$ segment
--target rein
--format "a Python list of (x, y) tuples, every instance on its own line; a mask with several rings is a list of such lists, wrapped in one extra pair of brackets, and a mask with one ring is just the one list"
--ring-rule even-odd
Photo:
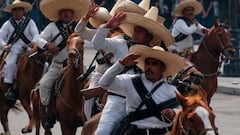
[[(211, 73), (207, 74), (203, 74), (204, 77), (209, 77), (218, 76), (218, 74), (219, 74), (222, 63), (224, 61), (222, 53), (220, 55), (218, 58), (217, 60), (212, 54), (211, 54), (206, 45), (206, 42), (204, 37), (203, 41), (203, 45), (205, 50), (207, 54), (211, 59), (213, 62), (217, 62), (218, 64), (218, 68), (216, 72)], [(217, 39), (222, 49), (225, 50), (222, 42), (217, 35)], [(221, 58), (219, 62), (219, 57)], [(211, 36), (210, 40), (212, 38)]]

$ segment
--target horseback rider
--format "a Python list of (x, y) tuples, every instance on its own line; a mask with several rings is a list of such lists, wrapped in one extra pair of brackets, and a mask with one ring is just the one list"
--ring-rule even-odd
[[(182, 69), (184, 65), (183, 61), (180, 56), (174, 54), (169, 52), (164, 51), (160, 46), (148, 47), (142, 44), (135, 44), (130, 47), (130, 54), (116, 63), (106, 71), (100, 80), (99, 85), (103, 88), (116, 93), (125, 93), (126, 97), (126, 110), (128, 115), (125, 117), (128, 122), (122, 124), (127, 124), (126, 129), (122, 128), (118, 128), (115, 132), (118, 134), (126, 133), (129, 135), (164, 135), (168, 131), (170, 131), (172, 126), (171, 121), (174, 117), (179, 106), (175, 97), (176, 88), (174, 86), (167, 84), (166, 77), (174, 74), (178, 72)], [(118, 75), (123, 71), (125, 67), (136, 65), (143, 70), (143, 73), (137, 74), (124, 74)], [(170, 123), (167, 121), (170, 120)]]
[(6, 61), (5, 70), (4, 83), (6, 83), (7, 89), (6, 98), (7, 100), (16, 101), (17, 95), (17, 94), (13, 89), (14, 77), (14, 73), (16, 70), (16, 64), (18, 57), (22, 50), (22, 47), (28, 45), (26, 46), (32, 47), (32, 41), (36, 39), (39, 35), (39, 32), (37, 27), (35, 23), (32, 19), (29, 18), (24, 16), (25, 13), (30, 11), (32, 8), (31, 4), (27, 2), (24, 2), (19, 0), (15, 0), (12, 4), (6, 7), (5, 7), (3, 11), (8, 12), (12, 14), (12, 17), (4, 23), (0, 30), (0, 45), (3, 46), (3, 52), (1, 58), (1, 62), (3, 62), (5, 58), (3, 58), (3, 54), (7, 54)]
[(43, 122), (43, 126), (47, 128), (52, 128), (55, 122), (55, 118), (53, 117), (52, 110), (52, 106), (49, 105), (51, 94), (52, 89), (55, 82), (60, 75), (63, 67), (64, 62), (67, 58), (67, 53), (66, 44), (68, 36), (72, 33), (77, 23), (76, 23), (87, 10), (90, 4), (89, 0), (70, 0), (67, 2), (64, 0), (43, 0), (40, 4), (40, 8), (43, 14), (49, 19), (54, 22), (49, 23), (46, 27), (41, 33), (39, 38), (35, 41), (38, 46), (42, 49), (47, 49), (53, 56), (52, 61), (47, 73), (41, 78), (39, 87), (39, 91), (42, 104), (45, 106), (47, 118)]
[[(168, 45), (173, 44), (173, 40), (171, 35), (163, 25), (157, 22), (158, 14), (157, 8), (154, 8), (148, 12), (144, 9), (149, 9), (149, 5), (147, 8), (142, 8), (138, 6), (134, 6), (134, 5), (126, 7), (128, 5), (132, 2), (125, 0), (116, 7), (115, 11), (112, 18), (105, 24), (100, 26), (97, 31), (92, 41), (93, 44), (96, 49), (100, 49), (115, 53), (114, 54), (114, 61), (116, 62), (124, 57), (129, 54), (128, 47), (128, 43), (125, 39), (113, 38), (107, 38), (108, 32), (112, 29), (119, 27), (130, 37), (132, 37), (132, 41), (135, 42), (145, 44), (149, 46), (150, 42), (159, 45), (161, 39)], [(126, 113), (125, 106), (125, 98), (123, 93), (115, 93), (111, 92), (108, 96), (107, 102), (103, 109), (101, 118), (97, 129), (95, 133), (97, 135), (108, 135), (111, 131), (116, 123), (117, 123), (124, 117)], [(139, 18), (144, 18), (144, 20), (150, 20), (148, 25), (142, 25), (141, 21), (136, 21), (138, 19), (143, 20)], [(152, 14), (156, 18), (148, 18)], [(134, 17), (135, 19), (134, 22), (131, 18)], [(129, 12), (120, 12), (125, 10)], [(155, 13), (151, 12), (155, 9)], [(153, 24), (155, 26), (151, 26), (149, 24)], [(124, 25), (125, 22), (129, 25)], [(164, 35), (159, 33), (164, 33)], [(130, 28), (127, 26), (131, 26)], [(157, 29), (158, 31), (154, 31)], [(142, 15), (145, 14), (145, 16)], [(135, 17), (137, 16), (137, 19)]]
[(175, 53), (177, 53), (184, 57), (189, 54), (187, 53), (193, 51), (193, 38), (192, 34), (196, 32), (197, 33), (203, 35), (208, 32), (208, 29), (200, 24), (194, 17), (195, 15), (199, 14), (202, 10), (202, 4), (195, 0), (184, 0), (175, 8), (174, 13), (177, 17), (173, 25), (172, 34), (171, 32), (172, 35), (175, 39), (175, 44), (172, 46), (168, 47), (169, 50)]

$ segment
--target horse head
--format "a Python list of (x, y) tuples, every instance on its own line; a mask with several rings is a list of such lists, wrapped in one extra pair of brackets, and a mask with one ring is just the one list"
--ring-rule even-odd
[(216, 135), (218, 134), (217, 129), (215, 125), (215, 115), (212, 110), (208, 106), (206, 98), (206, 94), (203, 90), (199, 89), (197, 93), (194, 95), (192, 95), (185, 97), (179, 94), (175, 94), (178, 100), (182, 107), (182, 109), (175, 118), (175, 121), (173, 129), (176, 133), (174, 134), (183, 135)]
[(72, 33), (69, 37), (67, 43), (68, 60), (68, 64), (72, 66), (78, 67), (79, 65), (83, 63), (83, 48), (84, 42), (83, 38), (82, 38), (76, 33)]
[[(216, 50), (220, 53), (224, 54), (228, 59), (232, 59), (233, 55), (235, 50), (231, 41), (230, 33), (229, 31), (229, 27), (227, 25), (227, 20), (225, 20), (224, 23), (219, 23), (215, 22), (213, 26), (210, 29), (207, 35), (208, 39), (207, 37), (205, 40), (209, 40), (215, 49)], [(209, 43), (208, 45), (210, 45)]]

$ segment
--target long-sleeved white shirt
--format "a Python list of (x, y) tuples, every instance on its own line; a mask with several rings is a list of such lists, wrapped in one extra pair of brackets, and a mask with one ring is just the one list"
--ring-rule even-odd
[[(10, 37), (14, 31), (15, 30), (13, 26), (10, 21), (9, 19), (8, 21), (6, 21), (3, 25), (0, 30), (0, 46), (8, 45), (7, 44), (7, 43)], [(32, 41), (38, 38), (39, 34), (39, 32), (35, 23), (31, 18), (30, 20), (26, 27), (24, 31), (24, 34), (28, 40)], [(11, 51), (18, 51), (22, 49), (20, 48), (24, 45), (26, 45), (21, 38), (19, 39), (14, 43), (12, 45)], [(20, 21), (16, 21), (18, 24), (21, 20)], [(22, 18), (25, 19), (25, 17)]]
[[(112, 92), (127, 96), (126, 97), (126, 109), (127, 113), (129, 113), (135, 111), (136, 109), (142, 101), (142, 100), (135, 89), (131, 79), (137, 75), (124, 74), (118, 75), (124, 68), (124, 66), (118, 62), (115, 64), (107, 70), (101, 79), (100, 78), (99, 84), (102, 88), (107, 89)], [(166, 82), (165, 82), (153, 93), (152, 97), (156, 104), (166, 101), (172, 98), (176, 97), (175, 91), (176, 92), (177, 91), (175, 87), (171, 85), (170, 85)], [(170, 126), (170, 124), (160, 121), (158, 118), (154, 117), (150, 117), (144, 119), (132, 122), (132, 124), (137, 125), (139, 129), (140, 128), (148, 129), (153, 128), (162, 128)], [(153, 83), (146, 79), (144, 74), (142, 74), (141, 77), (143, 83), (149, 92), (159, 83), (162, 81), (165, 81), (165, 78), (163, 78), (157, 82)], [(141, 109), (145, 109), (146, 108), (145, 104)]]
[[(175, 37), (179, 34), (182, 33), (186, 35), (187, 35), (187, 37), (181, 41), (177, 42), (175, 42), (174, 46), (176, 46), (178, 52), (183, 52), (184, 49), (188, 48), (193, 47), (193, 39), (192, 34), (196, 32), (196, 33), (201, 34), (202, 34), (201, 29), (207, 29), (199, 23), (198, 22), (198, 26), (197, 26), (194, 24), (193, 24), (189, 26), (186, 23), (183, 19), (177, 19), (174, 25), (173, 26), (172, 33), (171, 33), (173, 37)], [(171, 45), (170, 48), (172, 47)]]
[[(39, 38), (36, 39), (35, 42), (40, 48), (44, 48), (44, 46), (45, 46), (47, 42), (49, 42), (54, 38), (55, 38), (56, 34), (57, 36), (60, 31), (59, 30), (54, 22), (50, 22), (52, 23), (49, 23), (41, 33), (39, 37)], [(65, 46), (64, 49), (61, 50), (58, 54), (53, 57), (53, 61), (58, 62), (63, 62), (67, 57), (67, 50)], [(59, 44), (63, 41), (63, 37), (61, 35), (57, 37), (52, 43), (57, 46)], [(64, 24), (65, 26), (68, 24)]]
[(116, 36), (112, 38), (107, 38), (108, 32), (109, 34), (110, 29), (106, 28), (103, 28), (99, 27), (95, 35), (92, 40), (93, 47), (98, 50), (100, 49), (106, 51), (106, 52), (110, 52), (114, 54), (114, 60), (115, 62), (121, 59), (129, 54), (128, 45), (127, 47), (127, 42), (123, 37), (123, 35)]

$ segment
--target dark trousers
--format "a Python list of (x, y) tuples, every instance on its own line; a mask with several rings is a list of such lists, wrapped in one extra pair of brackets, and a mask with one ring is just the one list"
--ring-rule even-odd
[(164, 135), (167, 131), (167, 129), (168, 129), (169, 132), (171, 130), (170, 126), (169, 128), (164, 128), (160, 129), (137, 129), (137, 128), (133, 130), (131, 134), (127, 134), (130, 135)]

